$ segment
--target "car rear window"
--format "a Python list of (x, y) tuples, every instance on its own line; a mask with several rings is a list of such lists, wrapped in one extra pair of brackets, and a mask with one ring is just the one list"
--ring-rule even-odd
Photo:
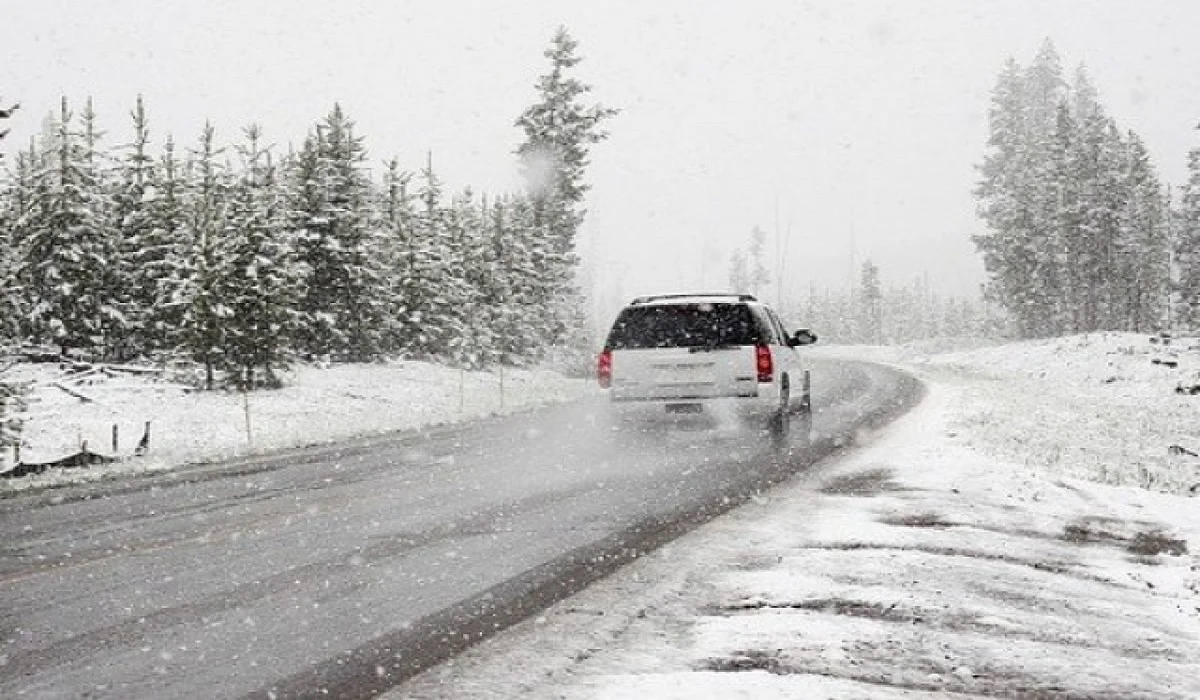
[(753, 315), (748, 307), (742, 304), (696, 303), (628, 307), (620, 313), (609, 335), (606, 346), (611, 349), (635, 349), (677, 347), (698, 347), (728, 345), (753, 345), (759, 342), (761, 335)]

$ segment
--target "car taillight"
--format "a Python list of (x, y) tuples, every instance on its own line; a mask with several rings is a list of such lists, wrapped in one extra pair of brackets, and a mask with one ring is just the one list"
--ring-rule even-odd
[(766, 345), (756, 345), (756, 358), (757, 378), (758, 382), (766, 383), (772, 381), (773, 377), (773, 359), (771, 353), (770, 347)]
[(611, 386), (612, 374), (612, 350), (605, 349), (598, 355), (596, 372), (598, 382), (601, 388), (607, 389)]

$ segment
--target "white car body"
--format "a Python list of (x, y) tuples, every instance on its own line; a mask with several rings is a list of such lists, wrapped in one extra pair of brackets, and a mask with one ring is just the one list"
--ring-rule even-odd
[(618, 407), (664, 413), (720, 413), (730, 410), (743, 418), (778, 419), (809, 411), (809, 377), (796, 346), (816, 340), (809, 332), (803, 341), (788, 335), (775, 312), (749, 295), (699, 295), (667, 295), (637, 298), (620, 313), (612, 328), (598, 362), (598, 379), (609, 391), (610, 400)]

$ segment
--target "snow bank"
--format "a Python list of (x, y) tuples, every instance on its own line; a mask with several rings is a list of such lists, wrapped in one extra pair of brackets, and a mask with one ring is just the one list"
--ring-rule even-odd
[[(91, 451), (112, 455), (112, 429), (117, 426), (119, 442), (116, 454), (126, 459), (112, 465), (74, 470), (53, 470), (41, 475), (0, 481), (0, 492), (97, 479), (116, 474), (166, 470), (182, 464), (227, 459), (282, 448), (326, 443), (361, 436), (472, 419), (575, 398), (590, 390), (593, 383), (542, 370), (466, 372), (424, 362), (398, 361), (389, 363), (298, 367), (286, 376), (284, 389), (241, 394), (233, 392), (198, 392), (181, 385), (133, 376), (94, 373), (74, 381), (55, 365), (22, 365), (13, 372), (15, 380), (34, 382), (26, 417), (21, 458), (24, 462), (49, 461), (77, 451), (85, 441)], [(150, 449), (144, 457), (131, 457), (135, 447), (149, 423)], [(0, 468), (11, 467), (10, 454)], [(87, 403), (74, 394), (89, 397)]]
[(945, 351), (954, 345), (972, 345), (967, 341), (930, 341), (898, 347), (832, 346), (819, 349), (822, 356), (849, 357), (907, 367), (929, 381), (942, 381), (964, 386), (961, 411), (951, 423), (951, 430), (964, 436), (970, 444), (995, 457), (1040, 468), (1054, 475), (1075, 477), (1117, 485), (1134, 485), (1163, 492), (1186, 493), (1200, 481), (1200, 459), (1187, 453), (1200, 453), (1200, 397), (1176, 393), (1178, 385), (1196, 383), (1200, 372), (1200, 340), (1193, 338), (1176, 339), (1166, 346), (1148, 336), (1129, 333), (1101, 333)]
[(978, 381), (966, 392), (963, 411), (954, 424), (986, 453), (1046, 469), (1055, 473), (1118, 485), (1130, 484), (1160, 491), (1184, 493), (1200, 482), (1200, 460), (1186, 452), (1200, 453), (1200, 397), (1177, 394), (1176, 387), (1200, 369), (1200, 353), (1191, 340), (1165, 347), (1146, 336), (1123, 333), (1105, 333), (1023, 343), (933, 356), (922, 367), (951, 381), (957, 375), (971, 376)]

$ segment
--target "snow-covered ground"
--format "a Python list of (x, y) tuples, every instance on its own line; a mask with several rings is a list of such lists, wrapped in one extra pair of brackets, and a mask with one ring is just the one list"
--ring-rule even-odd
[[(20, 460), (27, 463), (47, 462), (76, 452), (85, 441), (90, 452), (112, 455), (112, 429), (117, 426), (119, 463), (84, 469), (55, 469), (40, 475), (0, 481), (0, 492), (112, 477), (125, 473), (166, 470), (182, 464), (226, 459), (283, 448), (326, 443), (348, 438), (472, 419), (573, 398), (593, 390), (594, 382), (547, 371), (465, 372), (423, 362), (405, 361), (365, 365), (300, 366), (286, 376), (286, 388), (242, 394), (234, 392), (195, 392), (185, 386), (117, 372), (74, 376), (51, 364), (25, 364), (12, 371), (14, 380), (32, 382)], [(149, 450), (145, 456), (133, 458), (135, 448), (149, 422)], [(0, 456), (0, 471), (12, 467), (12, 454)]]
[(1116, 698), (1200, 698), (1200, 511), (1188, 488), (1200, 480), (1199, 459), (1170, 451), (1171, 444), (1200, 453), (1200, 396), (1178, 396), (1173, 390), (1186, 365), (1170, 370), (1153, 362), (1162, 352), (1143, 337), (1113, 334), (933, 354), (913, 349), (827, 348), (821, 353), (865, 357), (907, 366), (931, 388), (923, 405), (871, 439), (868, 445), (717, 519), (545, 612), (415, 679), (387, 698), (926, 698), (959, 697)]

